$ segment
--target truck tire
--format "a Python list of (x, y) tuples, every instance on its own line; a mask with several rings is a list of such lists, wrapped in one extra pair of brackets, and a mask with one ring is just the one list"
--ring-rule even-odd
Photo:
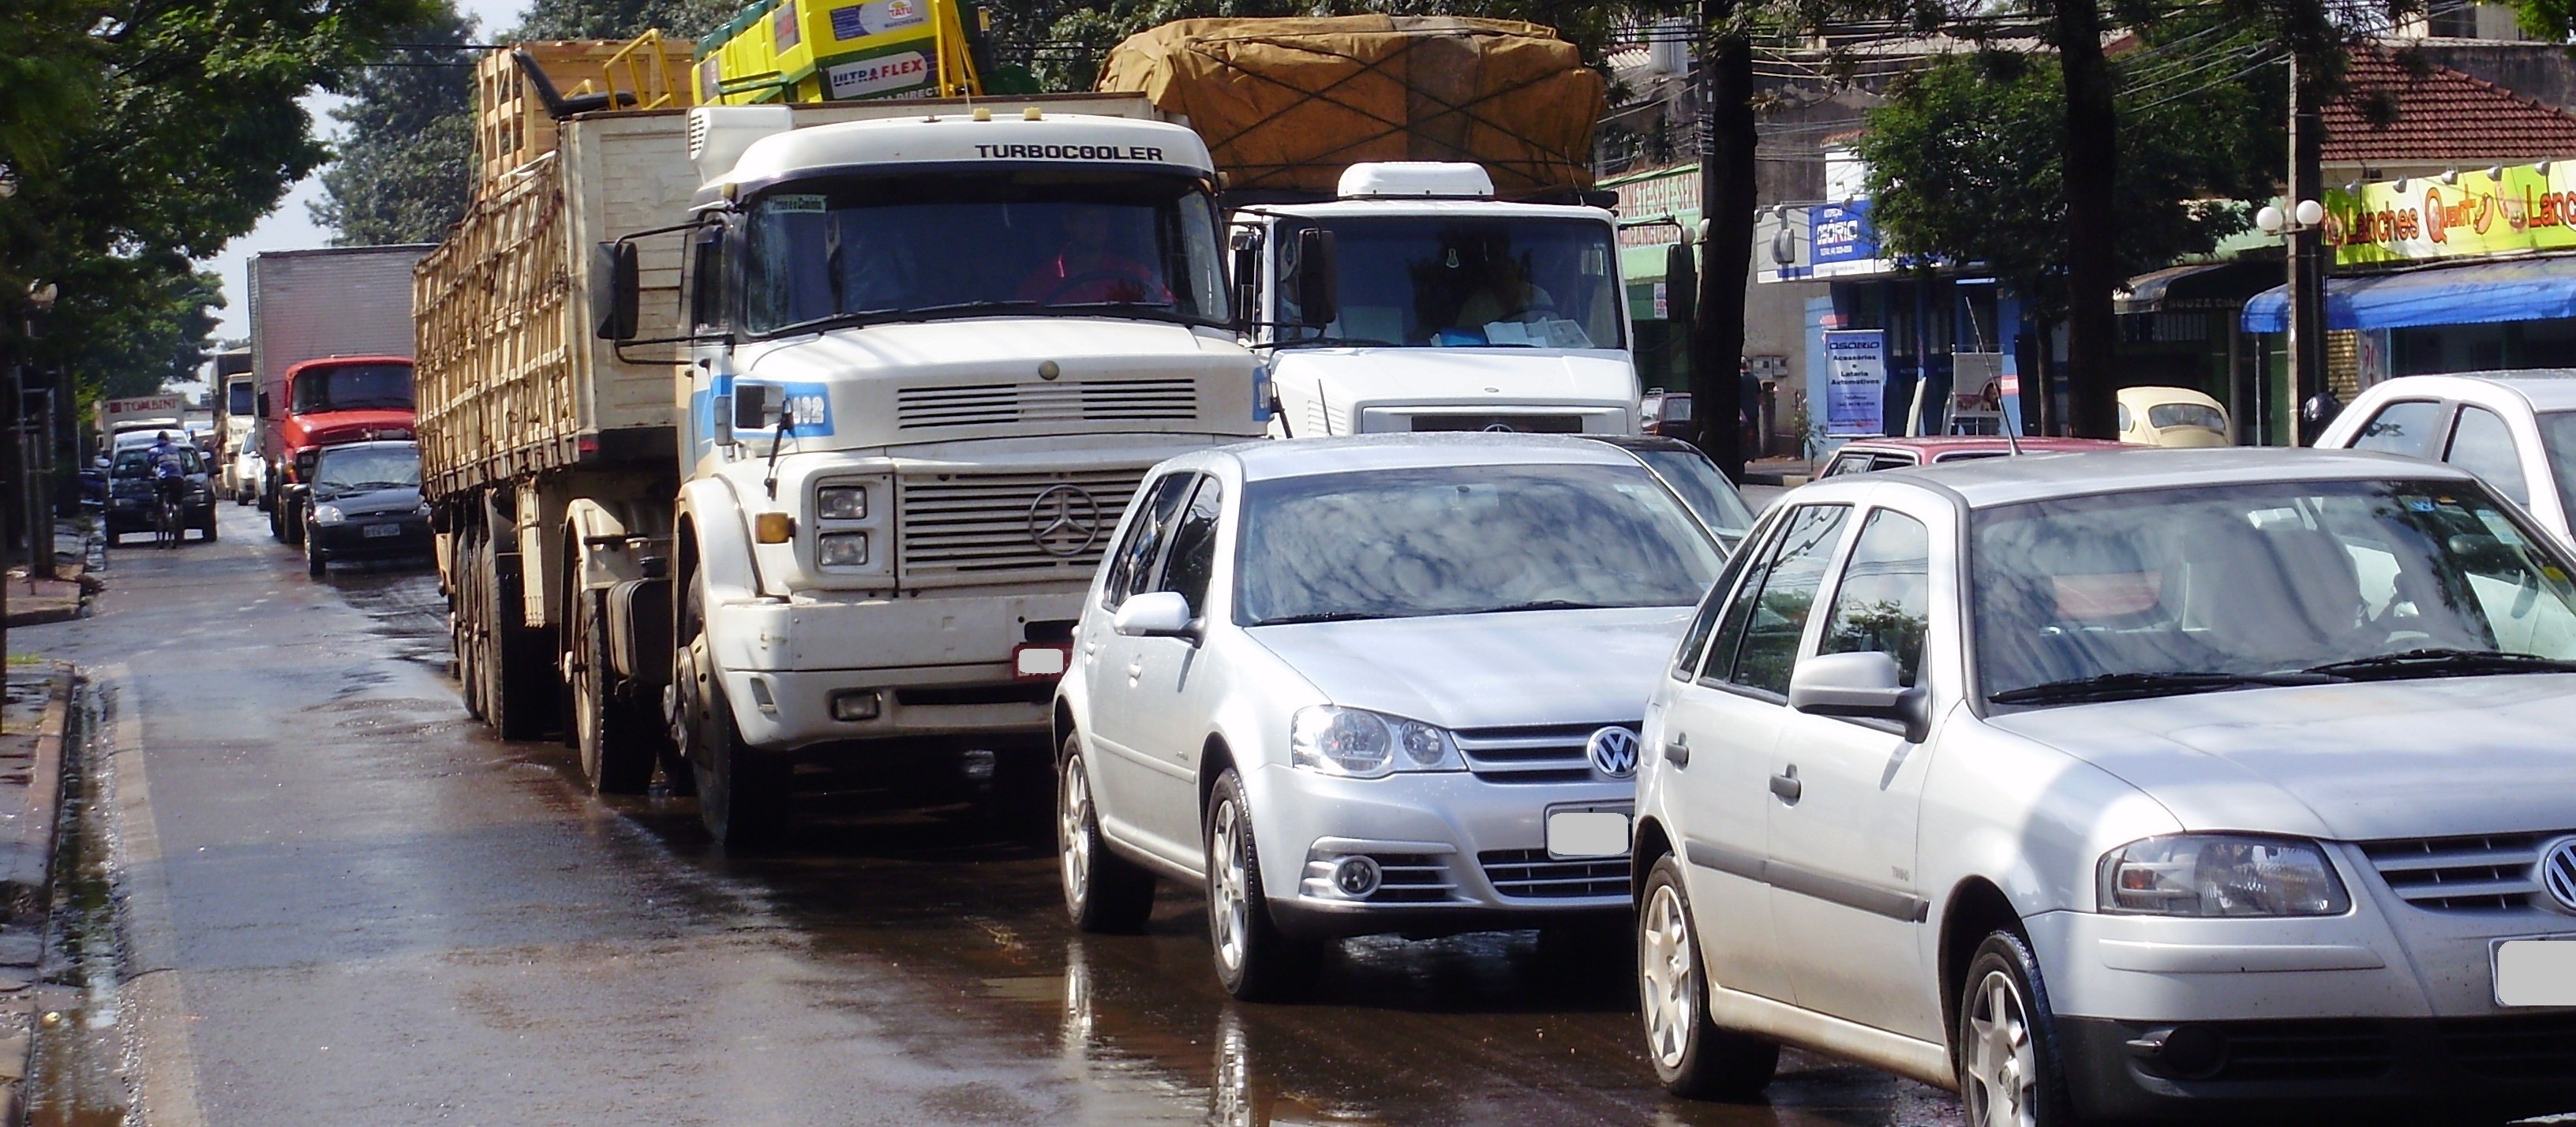
[(505, 582), (500, 571), (498, 553), (487, 531), (476, 560), (486, 618), (484, 659), (486, 684), (485, 709), (494, 729), (505, 740), (537, 740), (549, 734), (559, 709), (551, 649), (544, 632), (519, 626), (521, 595), (517, 582)]
[(279, 510), (284, 529), (283, 538), (285, 543), (293, 547), (301, 547), (305, 539), (305, 517), (304, 506), (297, 504), (280, 504)]
[(754, 850), (773, 845), (782, 839), (791, 815), (793, 764), (789, 758), (752, 748), (742, 740), (720, 680), (711, 666), (688, 655), (703, 653), (703, 593), (691, 583), (681, 627), (685, 640), (673, 677), (682, 688), (683, 722), (680, 733), (690, 742), (684, 750), (697, 791), (701, 820), (710, 835), (730, 849)]
[(669, 731), (659, 718), (640, 709), (614, 680), (603, 603), (605, 592), (589, 592), (577, 600), (570, 695), (573, 733), (586, 780), (595, 794), (644, 794), (669, 738)]

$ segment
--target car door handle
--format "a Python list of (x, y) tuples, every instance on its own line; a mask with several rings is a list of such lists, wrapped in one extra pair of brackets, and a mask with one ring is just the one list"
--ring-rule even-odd
[(1686, 767), (1691, 758), (1686, 733), (1667, 740), (1662, 745), (1663, 758), (1674, 767)]
[(1132, 680), (1137, 679), (1141, 679), (1141, 675), (1144, 670), (1140, 662), (1131, 662), (1127, 667), (1127, 674)]
[(1804, 786), (1797, 776), (1797, 769), (1795, 765), (1789, 765), (1783, 773), (1770, 776), (1769, 789), (1773, 795), (1789, 805), (1795, 805), (1801, 798)]

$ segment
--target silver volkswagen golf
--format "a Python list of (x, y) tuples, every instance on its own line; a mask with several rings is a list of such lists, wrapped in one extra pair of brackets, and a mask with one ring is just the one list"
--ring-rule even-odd
[(1642, 1011), (1653, 1065), (1675, 1092), (1743, 1097), (1770, 1081), (1779, 1042), (1830, 1051), (1960, 1091), (1974, 1127), (2172, 1120), (2469, 1123), (2576, 1109), (2576, 566), (2527, 516), (2460, 469), (2381, 456), (2309, 451), (2163, 451), (2018, 458), (1826, 480), (1782, 497), (1710, 596), (1646, 708), (1637, 810)]
[(1157, 877), (1206, 887), (1216, 970), (1229, 993), (1255, 998), (1293, 991), (1327, 938), (1374, 933), (1433, 934), (1532, 926), (1572, 915), (1613, 915), (1630, 907), (1628, 848), (1639, 711), (1694, 605), (1722, 565), (1721, 549), (1668, 488), (1622, 450), (1574, 439), (1473, 434), (1258, 443), (1183, 456), (1157, 466), (1130, 507), (1089, 594), (1057, 705), (1062, 876), (1069, 913), (1085, 931), (1131, 931), (1144, 923)]

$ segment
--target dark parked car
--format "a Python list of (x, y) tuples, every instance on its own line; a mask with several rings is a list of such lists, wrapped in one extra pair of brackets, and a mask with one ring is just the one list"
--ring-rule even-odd
[[(110, 546), (126, 533), (152, 533), (154, 526), (154, 471), (151, 450), (146, 447), (131, 447), (117, 454), (110, 471), (109, 499), (105, 514), (105, 532)], [(179, 449), (188, 486), (181, 505), (181, 527), (197, 529), (205, 541), (217, 539), (214, 497), (204, 458), (194, 447), (184, 446)]]
[(1587, 436), (1626, 449), (1672, 490), (1730, 554), (1749, 531), (1756, 517), (1738, 489), (1699, 448), (1677, 438), (1650, 435), (1641, 437)]
[(309, 574), (323, 576), (329, 561), (368, 557), (427, 556), (433, 549), (428, 509), (420, 492), (420, 462), (417, 444), (409, 441), (372, 441), (323, 447), (319, 452), (304, 496), (309, 510), (304, 514), (305, 544)]

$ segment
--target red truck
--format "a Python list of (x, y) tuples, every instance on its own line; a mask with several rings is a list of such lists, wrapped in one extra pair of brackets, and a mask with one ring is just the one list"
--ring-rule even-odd
[(270, 479), (261, 497), (268, 508), (272, 532), (288, 544), (301, 544), (304, 494), (315, 455), (321, 448), (350, 442), (413, 438), (413, 360), (397, 356), (335, 356), (304, 361), (287, 369), (280, 392), (264, 394), (260, 412), (272, 438), (266, 440)]

